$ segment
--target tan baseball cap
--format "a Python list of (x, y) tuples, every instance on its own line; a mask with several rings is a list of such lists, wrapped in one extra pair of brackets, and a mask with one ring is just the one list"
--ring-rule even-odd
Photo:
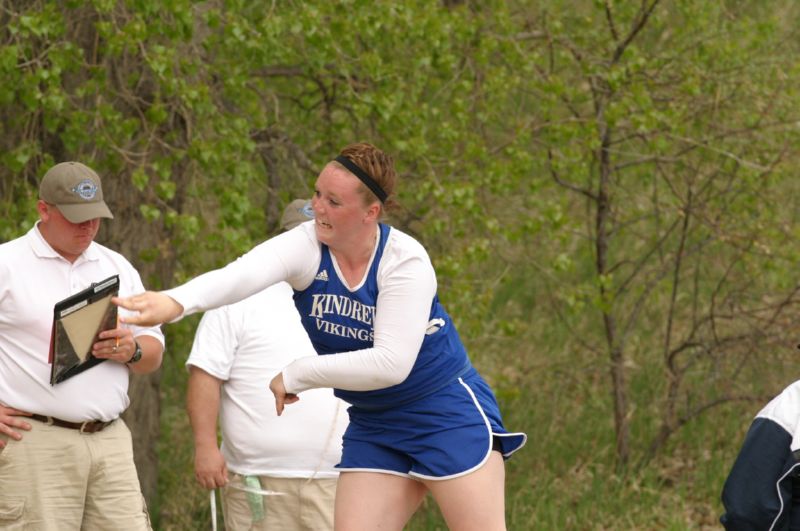
[(286, 231), (287, 231), (306, 221), (314, 219), (314, 213), (312, 209), (310, 200), (304, 199), (295, 199), (286, 206), (283, 212), (280, 222), (281, 228)]
[(79, 162), (70, 161), (57, 164), (47, 171), (40, 184), (39, 193), (39, 198), (48, 203), (56, 205), (65, 218), (72, 223), (80, 223), (97, 218), (106, 218), (113, 219), (113, 215), (103, 199), (102, 185), (100, 178), (94, 170)]

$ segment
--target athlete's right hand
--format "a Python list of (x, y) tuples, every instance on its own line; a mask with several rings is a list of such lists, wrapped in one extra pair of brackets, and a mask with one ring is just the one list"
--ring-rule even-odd
[(142, 326), (153, 326), (171, 322), (181, 316), (184, 311), (183, 306), (169, 296), (161, 292), (148, 291), (128, 297), (113, 297), (111, 302), (123, 308), (137, 313), (130, 315), (121, 315), (120, 320), (125, 323)]
[[(17, 440), (21, 440), (22, 436), (16, 429), (29, 431), (32, 427), (30, 424), (19, 417), (30, 416), (31, 413), (4, 406), (0, 403), (0, 433), (7, 435), (12, 439)], [(0, 450), (6, 446), (6, 442), (0, 437)]]

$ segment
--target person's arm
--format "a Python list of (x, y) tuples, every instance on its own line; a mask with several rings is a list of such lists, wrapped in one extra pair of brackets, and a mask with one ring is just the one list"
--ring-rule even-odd
[(223, 456), (218, 447), (217, 432), (217, 423), (220, 410), (220, 396), (221, 388), (230, 376), (238, 350), (241, 327), (240, 314), (227, 306), (222, 308), (205, 313), (197, 326), (191, 351), (186, 365), (190, 373), (187, 392), (187, 411), (193, 431), (195, 454), (195, 473), (197, 481), (202, 487), (211, 489), (227, 484), (227, 466)]
[(791, 436), (785, 429), (772, 420), (764, 418), (756, 418), (749, 429), (741, 449), (725, 482), (722, 494), (722, 501), (726, 511), (719, 519), (727, 531), (743, 531), (785, 528), (774, 524), (786, 521), (791, 500), (791, 470), (794, 459), (790, 453)]
[(184, 316), (237, 302), (269, 286), (285, 280), (297, 288), (308, 286), (319, 262), (319, 245), (312, 233), (298, 230), (283, 233), (260, 244), (223, 268), (205, 273), (178, 287), (159, 292), (149, 291), (128, 297), (115, 297), (111, 301), (123, 308), (139, 313), (123, 317), (123, 322), (140, 325), (152, 325), (172, 322)]
[[(30, 413), (11, 408), (0, 404), (0, 433), (4, 434), (17, 441), (22, 439), (22, 434), (18, 430), (31, 430), (31, 425), (19, 417), (30, 416)], [(6, 442), (0, 438), (0, 450), (6, 446)]]
[(276, 382), (274, 391), (282, 386), (286, 394), (296, 394), (308, 389), (320, 387), (331, 387), (355, 391), (366, 391), (385, 388), (398, 384), (406, 379), (415, 362), (424, 338), (436, 289), (435, 273), (426, 255), (418, 254), (398, 261), (387, 271), (381, 285), (375, 311), (373, 347), (329, 356), (317, 356), (300, 358), (289, 365), (276, 378), (281, 380), (280, 385)]
[(187, 392), (187, 411), (193, 432), (195, 453), (195, 475), (198, 482), (204, 488), (213, 489), (227, 484), (227, 469), (225, 461), (219, 449), (217, 439), (217, 420), (219, 409), (221, 381), (198, 367), (190, 366), (190, 373)]

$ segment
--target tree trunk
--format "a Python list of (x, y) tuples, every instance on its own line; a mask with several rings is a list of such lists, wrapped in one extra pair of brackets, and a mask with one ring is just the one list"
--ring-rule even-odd
[(610, 370), (616, 439), (616, 451), (618, 467), (623, 468), (627, 466), (630, 457), (629, 440), (629, 411), (625, 370), (625, 353), (618, 337), (615, 317), (613, 312), (614, 304), (613, 287), (607, 284), (607, 277), (609, 273), (608, 258), (612, 204), (611, 192), (611, 175), (612, 171), (609, 150), (611, 143), (611, 133), (604, 118), (605, 106), (605, 84), (601, 84), (600, 89), (596, 92), (597, 112), (596, 116), (601, 145), (597, 155), (599, 167), (599, 181), (596, 196), (595, 241), (596, 269), (600, 292), (604, 329), (610, 360)]
[[(139, 272), (145, 289), (152, 290), (160, 289), (169, 283), (175, 263), (173, 253), (166, 251), (160, 253), (154, 262), (146, 262), (140, 259), (140, 253), (143, 249), (164, 248), (163, 242), (169, 237), (159, 234), (163, 229), (160, 223), (149, 223), (143, 220), (137, 206), (142, 200), (141, 194), (132, 187), (129, 172), (123, 171), (118, 175), (103, 175), (104, 193), (115, 217), (102, 225), (98, 240), (127, 258)], [(131, 404), (122, 416), (131, 431), (135, 463), (143, 493), (149, 506), (153, 507), (158, 491), (158, 459), (157, 448), (160, 432), (160, 393), (161, 369), (147, 375), (131, 375), (128, 393)]]
[(158, 479), (158, 468), (157, 443), (159, 436), (159, 422), (160, 412), (159, 389), (161, 375), (158, 371), (147, 375), (140, 375), (132, 374), (128, 393), (131, 399), (131, 404), (123, 416), (132, 434), (134, 457), (143, 494), (151, 507), (157, 495)]

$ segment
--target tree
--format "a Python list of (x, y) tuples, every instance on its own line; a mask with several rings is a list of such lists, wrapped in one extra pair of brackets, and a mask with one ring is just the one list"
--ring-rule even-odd
[[(171, 285), (180, 277), (197, 270), (180, 265), (187, 262), (201, 268), (219, 262), (218, 254), (207, 258), (210, 251), (236, 253), (250, 246), (257, 230), (245, 224), (268, 211), (251, 210), (248, 198), (253, 187), (260, 188), (262, 168), (254, 155), (256, 144), (250, 135), (259, 122), (248, 123), (237, 114), (243, 110), (226, 111), (222, 93), (208, 90), (209, 78), (194, 33), (195, 13), (189, 2), (143, 2), (131, 7), (110, 3), (2, 2), (2, 39), (0, 67), (5, 82), (0, 90), (0, 109), (3, 152), (0, 169), (4, 215), (0, 227), (4, 241), (28, 230), (35, 216), (34, 202), (41, 174), (57, 160), (84, 160), (103, 176), (106, 197), (117, 218), (104, 226), (99, 239), (132, 259), (150, 289)], [(159, 423), (159, 374), (131, 380), (132, 405), (125, 416), (133, 428), (136, 459), (145, 495), (152, 500), (156, 489), (157, 467), (155, 449)], [(206, 239), (197, 238), (204, 220), (214, 235)], [(222, 78), (235, 87), (242, 78)], [(207, 220), (200, 216), (218, 206)], [(259, 196), (269, 203), (269, 194)]]
[[(794, 6), (790, 1), (765, 6), (740, 3), (566, 1), (543, 4), (525, 1), (297, 2), (191, 1), (75, 2), (0, 0), (0, 241), (15, 237), (32, 226), (38, 178), (53, 162), (69, 159), (85, 160), (101, 173), (116, 220), (105, 225), (100, 239), (132, 259), (151, 289), (165, 288), (232, 259), (274, 230), (283, 203), (308, 194), (318, 171), (346, 142), (369, 140), (393, 154), (401, 174), (400, 199), (405, 206), (392, 222), (424, 241), (436, 266), (441, 296), (458, 325), (474, 359), (505, 401), (535, 389), (524, 371), (557, 348), (561, 338), (536, 328), (569, 329), (569, 338), (605, 370), (617, 462), (622, 467), (660, 452), (673, 432), (715, 405), (769, 391), (761, 350), (786, 344), (796, 310), (796, 283), (788, 280), (797, 252), (790, 246), (794, 211), (782, 198), (792, 187), (789, 171), (796, 143), (797, 69), (792, 63)], [(127, 415), (136, 433), (137, 461), (148, 498), (154, 498), (160, 380), (156, 376), (132, 382), (132, 407)], [(167, 326), (168, 356), (180, 357), (188, 347), (192, 322)], [(539, 350), (521, 359), (497, 343), (529, 337)]]
[[(483, 210), (474, 199), (475, 185), (462, 170), (474, 160), (488, 157), (480, 132), (472, 129), (475, 108), (489, 108), (473, 84), (480, 74), (475, 66), (488, 62), (476, 44), (485, 28), (481, 18), (467, 6), (443, 6), (431, 12), (425, 2), (403, 5), (387, 2), (376, 11), (364, 2), (345, 16), (334, 4), (323, 2), (271, 9), (245, 2), (143, 2), (120, 4), (103, 1), (62, 3), (42, 0), (34, 2), (3, 1), (0, 67), (6, 82), (0, 95), (3, 151), (0, 169), (4, 216), (0, 226), (4, 240), (26, 231), (33, 220), (32, 202), (41, 173), (56, 161), (80, 158), (104, 175), (105, 192), (117, 219), (105, 225), (100, 240), (131, 258), (152, 290), (171, 285), (196, 273), (234, 258), (276, 226), (281, 204), (291, 197), (307, 193), (317, 170), (345, 143), (366, 138), (394, 153), (412, 185), (403, 195), (424, 201), (421, 209), (399, 213), (399, 224), (412, 230), (412, 222), (427, 232), (435, 249), (436, 240), (456, 242), (449, 227), (419, 223), (441, 198), (445, 210), (465, 207), (477, 215)], [(146, 495), (152, 500), (157, 468), (154, 451), (158, 427), (159, 375), (132, 381), (133, 403), (126, 417), (134, 426), (137, 461)], [(441, 247), (442, 260), (454, 271), (472, 258), (485, 257), (485, 238), (474, 244)], [(464, 236), (476, 220), (465, 219), (456, 230)], [(460, 151), (465, 161), (454, 166), (448, 154)], [(426, 182), (439, 173), (439, 183)]]
[[(550, 98), (541, 140), (554, 183), (583, 203), (585, 214), (570, 226), (582, 233), (587, 246), (564, 259), (575, 264), (591, 259), (592, 272), (588, 277), (574, 269), (555, 278), (576, 288), (558, 288), (562, 302), (585, 300), (600, 318), (602, 345), (587, 339), (586, 348), (607, 354), (619, 466), (626, 466), (632, 457), (631, 425), (644, 415), (654, 412), (658, 422), (647, 449), (639, 453), (646, 463), (677, 429), (698, 415), (726, 401), (753, 398), (741, 378), (760, 367), (754, 353), (771, 345), (789, 345), (792, 329), (786, 326), (797, 300), (797, 285), (784, 281), (797, 253), (785, 244), (791, 241), (787, 225), (791, 212), (776, 200), (785, 186), (797, 121), (794, 68), (780, 54), (792, 7), (769, 14), (758, 7), (728, 10), (724, 4), (681, 3), (663, 6), (656, 0), (637, 3), (597, 2), (592, 14), (552, 11), (540, 29), (549, 50), (549, 62), (539, 64), (537, 85)], [(663, 393), (656, 408), (631, 403), (632, 367), (652, 366), (652, 353), (658, 351), (664, 379), (658, 383), (646, 368), (639, 377), (651, 379)]]

